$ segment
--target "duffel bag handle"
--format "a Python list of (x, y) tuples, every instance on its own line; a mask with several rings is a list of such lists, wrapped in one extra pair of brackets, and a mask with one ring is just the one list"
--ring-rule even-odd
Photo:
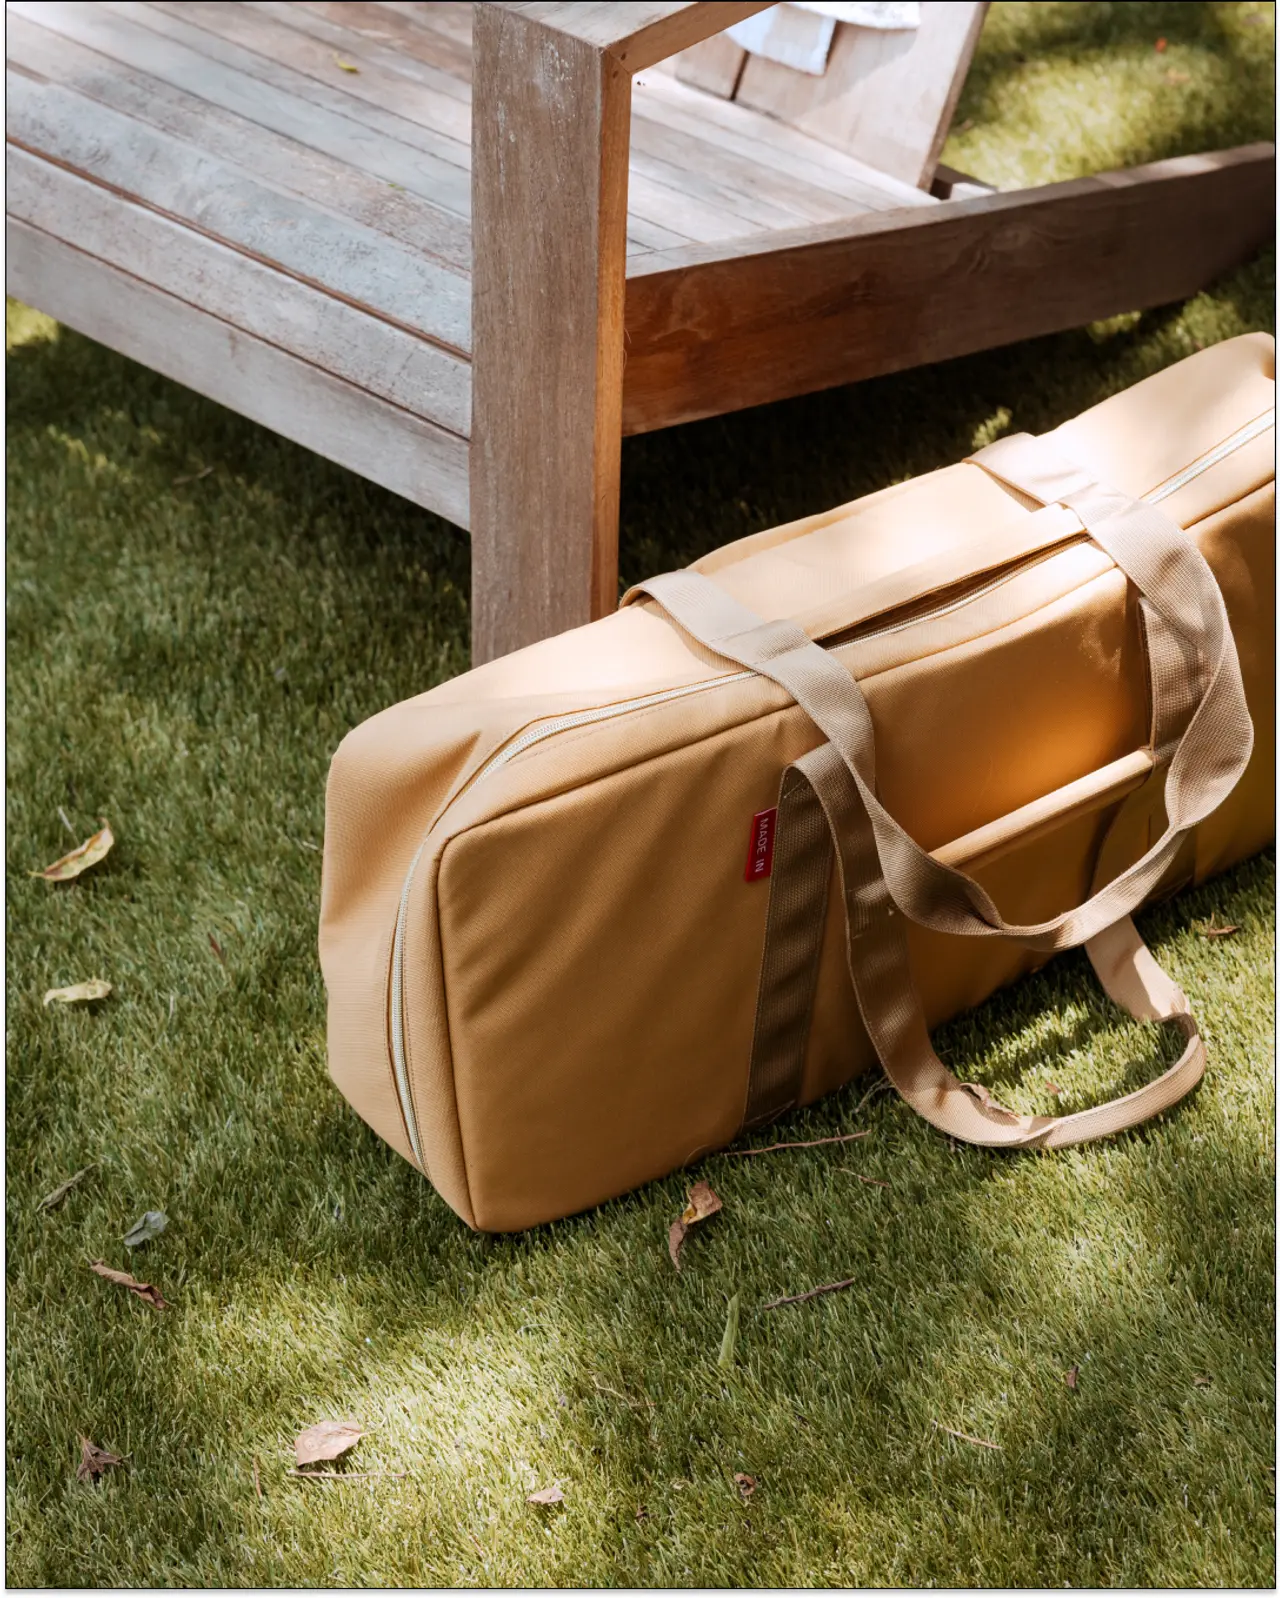
[(790, 693), (837, 749), (851, 773), (872, 822), (882, 870), (894, 902), (912, 921), (952, 935), (1008, 937), (1045, 952), (1078, 946), (1142, 905), (1171, 864), (1185, 834), (1216, 809), (1244, 773), (1254, 741), (1235, 644), (1220, 590), (1205, 559), (1177, 523), (1154, 506), (1096, 484), (1061, 455), (1052, 439), (1020, 437), (983, 451), (976, 463), (1041, 500), (1063, 502), (1141, 593), (1145, 602), (1154, 729), (1190, 718), (1174, 749), (1165, 781), (1166, 830), (1144, 855), (1082, 905), (1039, 924), (1007, 923), (986, 891), (966, 874), (929, 856), (884, 809), (875, 794), (874, 737), (869, 709), (855, 678), (790, 620), (763, 621), (707, 578), (690, 570), (667, 573), (637, 585), (701, 644), (777, 682)]
[[(830, 740), (787, 770), (780, 800), (779, 831), (797, 823), (806, 798), (824, 814), (840, 869), (845, 904), (850, 974), (870, 1040), (897, 1090), (933, 1125), (974, 1143), (1011, 1146), (1064, 1146), (1130, 1127), (1178, 1101), (1203, 1076), (1204, 1048), (1184, 995), (1157, 966), (1129, 919), (1171, 864), (1184, 836), (1229, 794), (1250, 760), (1253, 736), (1233, 636), (1220, 590), (1203, 556), (1179, 526), (1153, 506), (1099, 485), (1063, 456), (1053, 439), (1021, 436), (981, 452), (974, 462), (1034, 499), (1067, 505), (1143, 596), (1151, 686), (1153, 755), (1168, 754), (1163, 731), (1186, 724), (1174, 743), (1165, 783), (1166, 831), (1145, 855), (1079, 907), (1042, 923), (1024, 926), (1006, 923), (987, 893), (969, 876), (928, 856), (883, 809), (875, 795), (874, 738), (869, 708), (855, 678), (791, 621), (764, 622), (700, 573), (672, 572), (638, 585), (699, 643), (783, 686)], [(937, 1060), (910, 975), (905, 930), (899, 910), (918, 923), (949, 934), (1007, 937), (1046, 951), (1084, 944), (1108, 994), (1139, 1018), (1171, 1022), (1185, 1039), (1179, 1060), (1155, 1082), (1105, 1105), (1067, 1117), (1025, 1117), (999, 1107), (982, 1089), (961, 1083)], [(809, 848), (815, 892), (824, 895), (830, 854)], [(756, 1037), (769, 1034), (767, 996), (762, 990)], [(783, 1105), (776, 1088), (764, 1096)]]

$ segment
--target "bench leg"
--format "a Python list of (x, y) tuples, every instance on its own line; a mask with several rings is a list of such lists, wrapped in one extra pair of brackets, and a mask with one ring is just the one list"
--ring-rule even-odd
[(473, 174), (473, 399), (471, 447), (472, 660), (475, 665), (606, 613), (617, 603), (617, 529), (621, 427), (630, 76), (611, 56), (504, 6), (474, 7)]

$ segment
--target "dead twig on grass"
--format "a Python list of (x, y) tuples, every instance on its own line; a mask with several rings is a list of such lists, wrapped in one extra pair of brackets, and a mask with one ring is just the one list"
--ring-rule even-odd
[(770, 1146), (741, 1150), (733, 1150), (725, 1151), (726, 1157), (747, 1157), (771, 1153), (779, 1150), (811, 1148), (828, 1145), (845, 1143), (862, 1139), (870, 1135), (866, 1130), (854, 1133), (808, 1141), (778, 1143)]
[(294, 1468), (286, 1473), (295, 1478), (310, 1480), (329, 1480), (348, 1481), (381, 1477), (404, 1479), (408, 1473), (403, 1471), (362, 1471), (358, 1472), (338, 1471), (317, 1471)]
[(967, 1443), (994, 1451), (1003, 1451), (1002, 1445), (989, 1440), (980, 1438), (951, 1428), (934, 1421), (934, 1430), (940, 1430), (950, 1436)]
[(866, 1184), (887, 1189), (891, 1187), (888, 1182), (863, 1175), (846, 1167), (837, 1167), (838, 1171), (852, 1176), (856, 1179)]
[(855, 1285), (858, 1279), (852, 1278), (838, 1282), (824, 1285), (800, 1294), (781, 1298), (761, 1306), (761, 1311), (770, 1310), (787, 1305), (803, 1302), (821, 1295), (842, 1290)]

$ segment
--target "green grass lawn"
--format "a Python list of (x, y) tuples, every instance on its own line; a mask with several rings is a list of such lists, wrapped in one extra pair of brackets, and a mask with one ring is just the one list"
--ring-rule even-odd
[[(866, 1128), (865, 1142), (702, 1165), (725, 1209), (691, 1236), (677, 1277), (665, 1241), (690, 1179), (681, 1173), (587, 1215), (509, 1239), (474, 1236), (349, 1110), (327, 1080), (315, 938), (326, 761), (351, 724), (466, 667), (468, 547), (459, 531), (22, 308), (8, 313), (8, 1581), (17, 1585), (611, 1584), (1270, 1585), (1274, 1579), (1274, 859), (1261, 857), (1142, 919), (1146, 934), (1200, 1009), (1212, 1063), (1202, 1090), (1162, 1122), (1104, 1145), (1015, 1159), (952, 1146), (888, 1094), (858, 1085), (780, 1127), (792, 1139)], [(664, 569), (738, 536), (940, 465), (1007, 427), (1037, 431), (1206, 343), (1270, 323), (1275, 263), (1269, 252), (1189, 303), (937, 368), (634, 441), (625, 451), (623, 576)], [(1272, 135), (1273, 7), (1176, 3), (996, 5), (945, 158), (1006, 185)], [(1042, 1110), (1050, 1074), (1071, 1109), (1104, 1095), (1151, 1041), (1100, 1000), (1078, 953), (943, 1030), (938, 1043), (954, 1068)], [(293, 1435), (317, 1419), (350, 1417), (369, 1429), (349, 1468), (397, 1474), (307, 1483), (288, 1476)], [(82, 838), (108, 816), (120, 840), (105, 865), (63, 889), (27, 876), (71, 846), (59, 807)], [(97, 1258), (158, 1284), (172, 1307), (160, 1314), (86, 1269)], [(46, 988), (105, 976), (116, 993), (92, 1009), (41, 1008)], [(82, 1432), (129, 1461), (94, 1488), (74, 1478)], [(131, 1258), (119, 1238), (150, 1207), (170, 1216), (165, 1234)], [(728, 1297), (739, 1292), (743, 1315), (732, 1369), (716, 1365)], [(765, 1313), (768, 1300), (850, 1276), (855, 1289)], [(37, 1213), (39, 1197), (91, 1160), (97, 1166), (55, 1211)], [(556, 1482), (565, 1503), (535, 1510), (525, 1494)], [(1212, 941), (1196, 930), (1211, 914), (1241, 930)]]

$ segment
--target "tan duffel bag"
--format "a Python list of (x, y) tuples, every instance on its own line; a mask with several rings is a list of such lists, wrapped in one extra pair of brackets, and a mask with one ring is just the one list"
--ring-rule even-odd
[[(1252, 334), (1199, 353), (1040, 438), (1006, 438), (960, 463), (810, 519), (748, 538), (630, 592), (617, 614), (485, 666), (374, 717), (349, 735), (334, 757), (328, 790), (320, 948), (328, 991), (330, 1071), (355, 1108), (477, 1229), (512, 1231), (597, 1204), (730, 1142), (745, 1129), (840, 1086), (878, 1059), (901, 1095), (933, 1124), (959, 1138), (1012, 1149), (1070, 1144), (1131, 1126), (1180, 1099), (1202, 1076), (1205, 1053), (1186, 1000), (1141, 943), (1129, 915), (1147, 899), (1212, 875), (1274, 837), (1274, 342)], [(1180, 1059), (1154, 1082), (1106, 1105), (1059, 1118), (1015, 1115), (945, 1071), (926, 1031), (1067, 947), (1081, 943), (1109, 995), (1139, 1019), (1168, 1021), (1180, 1037)]]

